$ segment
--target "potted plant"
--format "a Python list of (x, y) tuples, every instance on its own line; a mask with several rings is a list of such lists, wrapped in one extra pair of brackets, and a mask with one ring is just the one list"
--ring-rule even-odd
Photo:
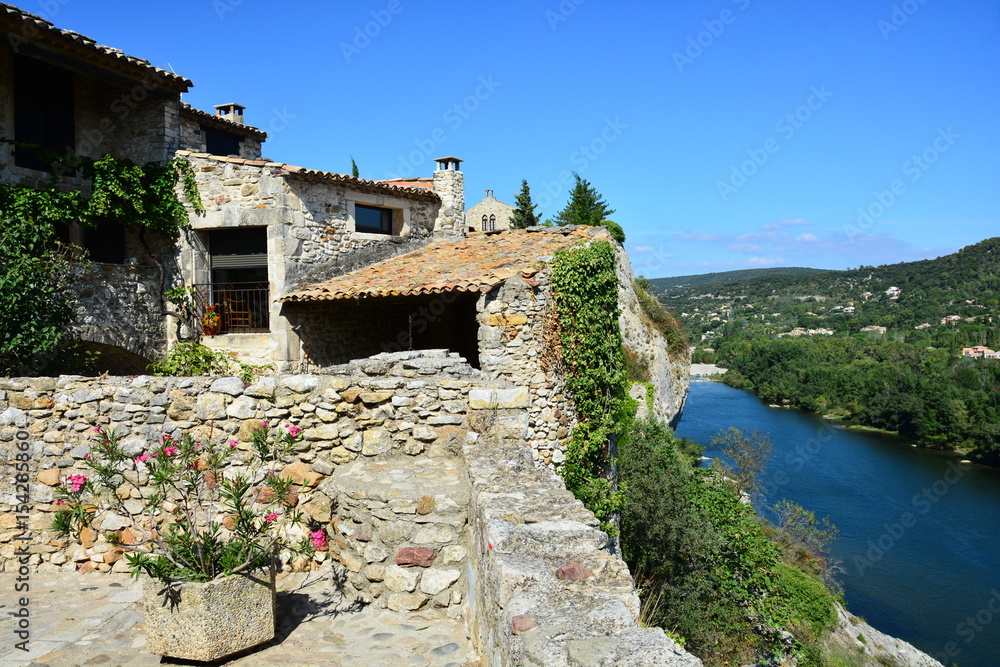
[[(92, 524), (98, 512), (107, 510), (123, 520), (113, 524), (127, 526), (106, 533), (107, 540), (126, 556), (132, 576), (149, 575), (144, 585), (146, 612), (147, 650), (155, 654), (184, 659), (211, 661), (271, 640), (274, 636), (275, 564), (279, 552), (290, 551), (308, 554), (327, 545), (325, 531), (303, 531), (304, 516), (296, 510), (297, 492), (292, 479), (279, 476), (277, 467), (301, 437), (301, 428), (291, 425), (272, 429), (266, 421), (253, 430), (250, 451), (240, 450), (238, 440), (218, 441), (211, 435), (201, 441), (188, 434), (178, 439), (166, 434), (154, 446), (136, 457), (125, 453), (117, 430), (95, 427), (96, 442), (85, 461), (93, 475), (70, 475), (57, 490), (60, 506), (51, 527), (62, 535), (78, 535)], [(231, 462), (241, 473), (226, 469)]]
[(217, 306), (213, 304), (206, 306), (204, 314), (202, 316), (202, 322), (203, 334), (212, 336), (220, 334), (221, 328), (221, 318), (216, 310)]

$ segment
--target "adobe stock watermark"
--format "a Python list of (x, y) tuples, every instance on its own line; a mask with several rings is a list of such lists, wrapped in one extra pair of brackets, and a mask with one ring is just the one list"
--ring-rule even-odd
[[(727, 8), (720, 12), (716, 18), (708, 19), (702, 22), (704, 29), (693, 35), (688, 36), (686, 45), (683, 51), (675, 51), (672, 55), (673, 61), (679, 72), (683, 73), (685, 67), (692, 64), (706, 52), (725, 31), (727, 26), (732, 25), (737, 19), (738, 15), (733, 9)], [(751, 0), (730, 0), (741, 11), (745, 11), (751, 5)]]
[(582, 143), (569, 155), (569, 163), (576, 169), (560, 171), (555, 181), (545, 181), (541, 187), (542, 192), (537, 201), (542, 210), (549, 208), (554, 202), (556, 196), (566, 196), (568, 192), (567, 188), (575, 182), (574, 173), (584, 173), (592, 163), (607, 151), (611, 144), (617, 141), (629, 126), (617, 116), (613, 118), (607, 117), (600, 131), (589, 141)]
[[(21, 45), (36, 38), (40, 33), (40, 29), (35, 22), (30, 20), (22, 24), (17, 34), (11, 32), (7, 34), (8, 43), (15, 54), (19, 53)], [(62, 7), (68, 5), (71, 0), (40, 0), (37, 4), (39, 8), (37, 12), (40, 17), (47, 21), (52, 22), (59, 13)]]
[[(987, 603), (974, 614), (968, 616), (956, 625), (955, 635), (963, 640), (964, 644), (971, 644), (982, 631), (991, 624), (1000, 612), (1000, 592), (995, 588), (990, 591), (991, 596)], [(949, 641), (944, 647), (943, 653), (932, 656), (943, 664), (952, 664), (962, 650), (957, 641)]]
[(892, 5), (889, 19), (878, 19), (876, 26), (882, 35), (883, 40), (887, 42), (892, 34), (899, 31), (909, 20), (912, 16), (916, 14), (928, 0), (904, 0), (902, 3)]
[(373, 10), (369, 13), (373, 20), (368, 21), (362, 25), (355, 26), (353, 38), (350, 42), (342, 41), (339, 45), (340, 50), (348, 64), (382, 34), (383, 30), (390, 25), (394, 17), (400, 14), (404, 9), (401, 0), (390, 0), (383, 9)]
[[(797, 474), (812, 460), (833, 437), (833, 430), (828, 424), (823, 424), (817, 430), (815, 436), (800, 444), (791, 453), (784, 456), (782, 460), (790, 463), (791, 472)], [(787, 485), (791, 480), (788, 471), (783, 469), (778, 471), (772, 478), (764, 482), (762, 489), (765, 497), (771, 497), (778, 489)]]
[[(457, 131), (502, 84), (491, 75), (479, 76), (478, 83), (472, 93), (446, 109), (442, 114), (442, 121), (453, 131)], [(418, 168), (431, 159), (439, 146), (447, 141), (449, 135), (444, 127), (437, 127), (425, 137), (414, 141), (415, 149), (404, 155), (400, 155), (395, 177), (410, 177), (417, 173)]]
[[(858, 216), (855, 224), (849, 223), (844, 226), (844, 232), (852, 244), (856, 237), (871, 229), (878, 220), (883, 217), (894, 204), (908, 191), (906, 181), (898, 178), (891, 182), (886, 190), (877, 190), (873, 192), (873, 200), (868, 204), (857, 209)], [(930, 145), (919, 153), (913, 155), (902, 164), (900, 170), (910, 183), (916, 183), (939, 160), (942, 155), (950, 150), (961, 136), (953, 131), (951, 126), (945, 128), (938, 128), (937, 135)]]
[(586, 0), (562, 0), (555, 10), (546, 10), (545, 17), (549, 24), (551, 30), (555, 31), (561, 23), (567, 21)]
[(15, 643), (15, 648), (28, 652), (31, 635), (30, 600), (27, 595), (30, 591), (31, 572), (30, 568), (31, 554), (28, 547), (32, 539), (28, 524), (31, 507), (29, 473), (31, 456), (28, 430), (18, 430), (15, 434), (15, 444), (12, 448), (12, 457), (14, 461), (14, 474), (13, 485), (15, 502), (14, 509), (17, 530), (22, 533), (14, 536), (13, 541), (22, 543), (14, 551), (17, 575), (14, 580), (14, 592), (22, 594), (13, 606), (15, 610), (8, 612), (15, 626), (13, 634), (22, 641)]
[(243, 0), (213, 0), (212, 5), (219, 21), (224, 21), (227, 14), (232, 12), (245, 1)]
[[(782, 143), (773, 136), (766, 139), (760, 147), (746, 149), (748, 159), (737, 165), (732, 165), (729, 178), (725, 181), (717, 180), (716, 187), (723, 202), (727, 202), (731, 196), (748, 183), (750, 179), (768, 162), (771, 156), (779, 152)], [(774, 131), (778, 133), (783, 140), (788, 141), (835, 95), (826, 88), (825, 84), (810, 87), (810, 93), (805, 102), (793, 111), (778, 119), (774, 125)]]
[(916, 525), (920, 516), (928, 514), (937, 502), (947, 494), (952, 487), (960, 481), (966, 472), (961, 465), (951, 461), (946, 472), (929, 487), (925, 487), (911, 498), (912, 511), (903, 512), (895, 522), (883, 524), (884, 531), (876, 538), (867, 542), (868, 550), (862, 555), (856, 555), (853, 560), (858, 576), (864, 576), (865, 571), (876, 564), (903, 539), (909, 529)]

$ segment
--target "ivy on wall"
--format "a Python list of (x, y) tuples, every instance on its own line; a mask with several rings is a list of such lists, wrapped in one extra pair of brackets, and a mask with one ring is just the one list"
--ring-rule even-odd
[[(26, 375), (44, 368), (61, 343), (65, 328), (75, 316), (72, 300), (67, 290), (70, 269), (81, 260), (79, 249), (56, 242), (58, 226), (74, 223), (91, 226), (108, 221), (138, 228), (144, 244), (143, 230), (149, 230), (175, 239), (188, 223), (188, 212), (178, 196), (176, 187), (179, 182), (185, 197), (195, 210), (203, 211), (193, 171), (186, 160), (176, 158), (164, 164), (151, 163), (141, 167), (127, 160), (119, 160), (108, 155), (93, 159), (58, 154), (42, 149), (53, 170), (46, 189), (0, 182), (0, 320), (6, 323), (0, 334), (0, 372)], [(78, 189), (68, 189), (58, 178), (68, 169), (76, 170), (93, 184), (88, 198)]]
[[(0, 184), (0, 210), (5, 218), (14, 218), (45, 224), (61, 224), (78, 223), (91, 227), (102, 221), (110, 221), (159, 233), (175, 239), (188, 222), (188, 212), (177, 195), (176, 186), (180, 182), (186, 199), (196, 211), (203, 211), (193, 169), (184, 158), (175, 158), (163, 164), (151, 163), (143, 166), (107, 155), (94, 159), (43, 151), (52, 166), (52, 174), (47, 188), (38, 189), (27, 186), (5, 183)], [(86, 197), (78, 189), (68, 190), (60, 183), (59, 176), (65, 169), (78, 169), (84, 178), (92, 182), (90, 196)]]
[(619, 327), (618, 290), (614, 250), (608, 242), (602, 241), (582, 247), (558, 251), (553, 262), (553, 282), (559, 342), (566, 371), (567, 388), (574, 400), (579, 422), (570, 440), (562, 473), (568, 487), (601, 522), (604, 529), (616, 532), (609, 522), (620, 507), (620, 499), (610, 480), (611, 461), (610, 456), (611, 443), (625, 432), (634, 414), (634, 403), (628, 396), (625, 356)]

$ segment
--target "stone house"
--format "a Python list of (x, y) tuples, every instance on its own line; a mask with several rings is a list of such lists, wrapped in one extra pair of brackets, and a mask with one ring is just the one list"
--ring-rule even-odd
[(496, 199), (493, 190), (486, 190), (484, 199), (468, 210), (465, 215), (469, 232), (506, 230), (511, 228), (511, 221), (515, 208)]
[[(208, 339), (213, 347), (239, 351), (243, 356), (284, 369), (296, 364), (297, 342), (275, 299), (308, 280), (319, 280), (428, 243), (432, 236), (464, 236), (463, 178), (458, 158), (442, 158), (432, 178), (401, 184), (365, 180), (271, 161), (261, 156), (266, 134), (244, 123), (244, 108), (237, 104), (218, 105), (214, 115), (188, 106), (180, 97), (193, 86), (190, 80), (49, 22), (9, 4), (0, 4), (0, 182), (42, 188), (49, 180), (50, 166), (25, 144), (93, 158), (107, 154), (141, 164), (185, 157), (196, 170), (205, 214), (191, 213), (191, 227), (176, 241), (109, 223), (91, 229), (72, 224), (63, 238), (87, 249), (93, 262), (76, 275), (77, 319), (70, 334), (101, 354), (115, 373), (140, 373), (175, 341), (199, 335), (166, 312), (176, 305), (163, 303), (167, 287), (187, 286), (195, 293), (198, 313), (212, 307), (221, 317), (221, 333)], [(88, 192), (90, 184), (78, 174), (61, 176), (62, 187)]]

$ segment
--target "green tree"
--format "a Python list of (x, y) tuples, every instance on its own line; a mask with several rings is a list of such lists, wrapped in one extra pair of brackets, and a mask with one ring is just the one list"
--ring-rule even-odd
[(557, 225), (577, 225), (600, 226), (615, 211), (610, 209), (602, 197), (587, 180), (581, 178), (578, 173), (573, 172), (576, 182), (570, 193), (570, 199), (565, 208), (557, 214), (555, 221)]
[(352, 176), (355, 178), (360, 178), (360, 174), (359, 169), (353, 156), (350, 156), (352, 169)]
[(522, 229), (541, 224), (541, 214), (536, 214), (534, 210), (538, 207), (532, 201), (528, 181), (523, 179), (520, 193), (516, 197), (516, 206), (511, 219), (511, 227), (514, 229)]
[(57, 243), (53, 223), (42, 220), (36, 221), (14, 218), (3, 221), (0, 230), (0, 319), (4, 324), (0, 329), (0, 375), (10, 374), (25, 375), (32, 373), (34, 361), (55, 352), (63, 336), (65, 326), (72, 321), (74, 314), (71, 298), (64, 292), (69, 285), (69, 276), (73, 261), (70, 249)]

